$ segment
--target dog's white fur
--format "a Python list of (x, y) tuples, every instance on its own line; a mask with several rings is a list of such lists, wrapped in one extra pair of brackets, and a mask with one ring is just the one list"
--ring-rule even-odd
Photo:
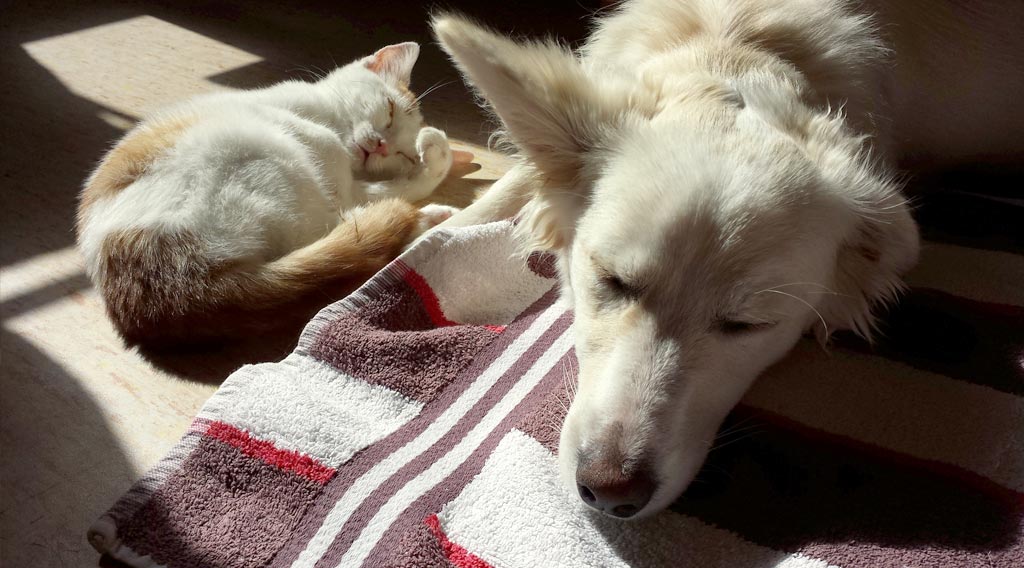
[(704, 460), (721, 422), (757, 376), (811, 329), (823, 339), (840, 328), (871, 336), (874, 308), (894, 299), (901, 277), (917, 260), (918, 231), (890, 168), (899, 161), (935, 162), (1021, 156), (1024, 114), (1014, 108), (1024, 75), (1020, 3), (976, 3), (971, 9), (941, 2), (868, 6), (840, 0), (636, 0), (604, 18), (578, 54), (551, 42), (515, 42), (453, 15), (436, 18), (433, 27), (443, 47), (500, 118), (523, 160), (476, 203), (448, 223), (469, 224), (518, 214), (528, 239), (558, 254), (564, 299), (574, 306), (579, 388), (561, 432), (560, 461), (566, 480), (575, 488), (579, 455), (613, 456), (624, 472), (640, 466), (650, 469), (659, 486), (640, 516), (665, 508), (687, 487)]

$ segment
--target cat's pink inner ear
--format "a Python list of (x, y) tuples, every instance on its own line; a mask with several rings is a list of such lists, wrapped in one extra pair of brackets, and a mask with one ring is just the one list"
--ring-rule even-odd
[(410, 83), (412, 70), (419, 53), (419, 45), (414, 42), (407, 42), (399, 44), (390, 45), (379, 50), (366, 60), (365, 66), (384, 78), (405, 86)]

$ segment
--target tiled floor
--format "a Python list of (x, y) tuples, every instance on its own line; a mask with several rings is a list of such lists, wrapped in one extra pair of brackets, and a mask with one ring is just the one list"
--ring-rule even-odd
[[(23, 2), (3, 8), (0, 90), (0, 143), (2, 351), (0, 488), (0, 565), (5, 567), (94, 566), (98, 557), (85, 540), (86, 527), (175, 442), (205, 399), (239, 361), (279, 359), (289, 346), (275, 341), (225, 352), (171, 356), (156, 362), (122, 346), (104, 315), (74, 247), (74, 211), (80, 182), (108, 145), (145, 112), (192, 94), (218, 89), (245, 88), (315, 72), (368, 53), (389, 42), (411, 39), (429, 43), (425, 6), (412, 2), (355, 2), (278, 3), (238, 2)], [(425, 48), (413, 80), (416, 89), (445, 84), (424, 101), (427, 118), (475, 153), (482, 168), (465, 179), (449, 179), (441, 191), (441, 200), (462, 205), (505, 170), (507, 158), (485, 151), (488, 123), (438, 48)], [(506, 30), (527, 33), (554, 30), (571, 39), (581, 37), (591, 2), (516, 2), (509, 5), (463, 3), (461, 8)]]

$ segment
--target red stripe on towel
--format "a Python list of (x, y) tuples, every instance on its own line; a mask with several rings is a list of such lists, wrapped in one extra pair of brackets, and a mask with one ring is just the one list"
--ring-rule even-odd
[(463, 547), (451, 541), (443, 531), (440, 526), (439, 520), (436, 514), (432, 514), (425, 519), (425, 523), (430, 529), (441, 545), (446, 557), (451, 563), (460, 568), (493, 568), (488, 563), (470, 552)]
[(216, 421), (208, 426), (205, 436), (224, 442), (236, 448), (245, 454), (263, 461), (280, 469), (291, 472), (324, 486), (335, 474), (335, 469), (319, 463), (307, 455), (301, 454), (295, 451), (279, 449), (270, 442), (256, 439), (246, 432), (224, 422)]
[[(411, 268), (407, 267), (407, 269), (403, 277), (407, 284), (411, 286), (418, 296), (420, 297), (426, 311), (434, 325), (438, 327), (454, 326), (459, 324), (447, 318), (443, 312), (438, 298), (433, 290), (427, 282), (424, 277)], [(484, 327), (497, 333), (503, 332), (506, 326), (496, 325), (485, 325)]]

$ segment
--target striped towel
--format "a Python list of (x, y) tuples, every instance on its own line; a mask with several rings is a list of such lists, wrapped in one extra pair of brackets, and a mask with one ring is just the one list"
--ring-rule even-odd
[[(279, 363), (246, 366), (233, 374), (205, 406), (179, 444), (96, 523), (88, 535), (95, 548), (133, 566), (204, 567), (312, 566), (427, 567), (669, 566), (744, 567), (1024, 566), (1024, 258), (1018, 254), (1024, 240), (989, 238), (993, 224), (955, 232), (960, 244), (940, 233), (924, 250), (922, 266), (911, 275), (912, 291), (888, 319), (885, 341), (873, 348), (844, 337), (826, 352), (809, 339), (762, 377), (727, 422), (735, 436), (713, 451), (697, 482), (667, 511), (644, 521), (622, 522), (593, 515), (557, 480), (557, 436), (576, 368), (571, 339), (571, 316), (554, 301), (557, 292), (550, 257), (514, 254), (508, 222), (435, 233), (346, 299), (323, 310), (306, 328), (295, 352)], [(964, 247), (964, 239), (998, 243), (990, 249)]]

